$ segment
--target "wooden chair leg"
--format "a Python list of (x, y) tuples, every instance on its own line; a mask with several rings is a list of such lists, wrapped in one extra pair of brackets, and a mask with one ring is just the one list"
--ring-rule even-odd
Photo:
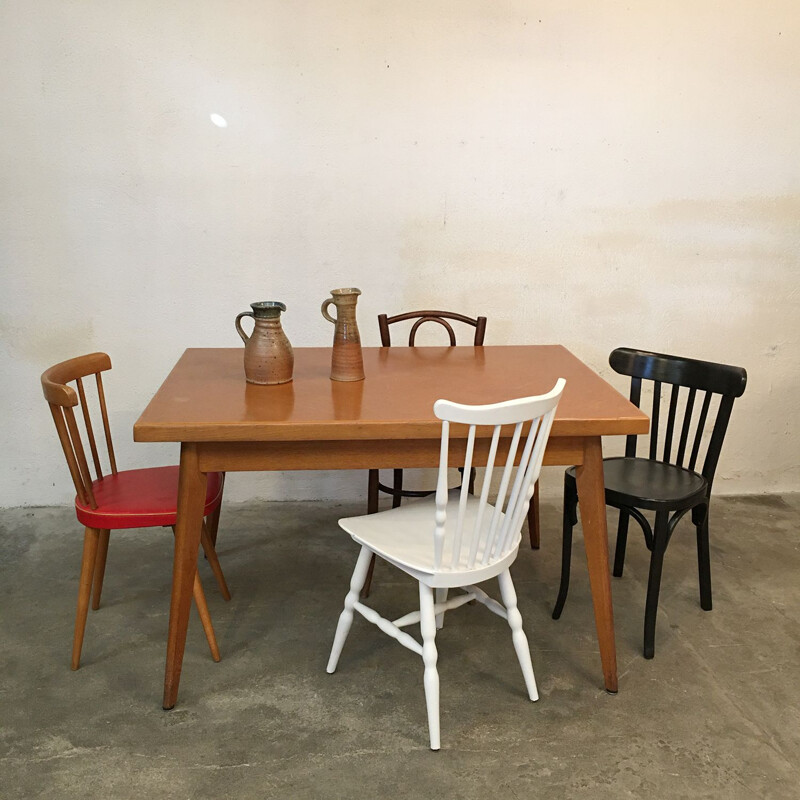
[(223, 597), (227, 601), (231, 600), (231, 596), (217, 555), (210, 531), (205, 521), (203, 523), (201, 533), (201, 543), (208, 562), (214, 574)]
[(221, 658), (205, 596), (200, 580), (199, 575), (195, 574), (193, 588), (193, 596), (208, 643), (212, 657), (215, 662), (219, 662)]
[(110, 536), (110, 531), (106, 529), (100, 531), (98, 546), (96, 554), (93, 575), (93, 584), (92, 607), (93, 611), (99, 609), (108, 549)]
[(560, 618), (567, 596), (569, 587), (571, 564), (572, 536), (574, 527), (577, 523), (577, 508), (578, 498), (575, 483), (570, 477), (565, 476), (562, 538), (562, 557), (561, 576), (558, 597), (551, 617), (556, 620)]
[[(367, 514), (377, 513), (379, 506), (379, 470), (372, 468), (369, 472)], [(368, 569), (361, 593), (362, 600), (368, 598), (369, 596), (374, 569), (376, 561), (376, 557), (373, 553)]]
[(712, 610), (711, 572), (710, 567), (709, 522), (709, 507), (705, 506), (702, 522), (696, 523), (697, 531), (697, 544), (699, 577), (700, 599), (701, 609), (708, 611)]
[(224, 490), (225, 472), (222, 475), (222, 481), (223, 481), (220, 498), (220, 503), (214, 511), (207, 518), (208, 531), (211, 541), (215, 548), (217, 541), (218, 529), (222, 503), (222, 494)]
[(622, 577), (624, 568), (629, 520), (629, 513), (620, 509), (613, 570), (613, 577)]
[(434, 604), (433, 589), (420, 582), (419, 586), (420, 606), (420, 625), (423, 642), (422, 653), (424, 665), (424, 684), (431, 750), (440, 750), (439, 683), (439, 678), (437, 669), (438, 653), (435, 643), (436, 627)]
[(93, 574), (100, 535), (100, 531), (87, 527), (85, 531), (81, 570), (79, 584), (77, 607), (71, 662), (71, 670), (77, 670), (79, 666), (92, 585)]
[(658, 602), (664, 554), (667, 546), (668, 528), (668, 511), (657, 511), (654, 527), (646, 601), (644, 627), (644, 643), (643, 650), (645, 659), (650, 659), (654, 657), (654, 648), (655, 630)]
[(531, 548), (536, 549), (540, 549), (540, 528), (539, 505), (539, 480), (534, 484), (534, 491), (527, 515)]

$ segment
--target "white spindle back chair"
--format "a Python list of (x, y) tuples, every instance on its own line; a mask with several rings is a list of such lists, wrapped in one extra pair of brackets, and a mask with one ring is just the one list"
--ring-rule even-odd
[[(338, 522), (362, 546), (336, 630), (327, 672), (334, 673), (356, 611), (400, 643), (424, 657), (424, 679), (431, 749), (439, 750), (439, 698), (435, 630), (443, 624), (444, 612), (475, 599), (508, 621), (530, 699), (538, 699), (528, 643), (524, 633), (509, 568), (517, 556), (523, 523), (543, 461), (544, 452), (565, 382), (561, 378), (548, 394), (481, 406), (468, 406), (441, 399), (434, 404), (434, 414), (443, 421), (438, 484), (435, 496), (376, 514), (343, 519)], [(419, 581), (420, 609), (390, 622), (358, 600), (373, 553), (399, 568)], [(452, 436), (451, 424), (468, 425), (464, 466), (465, 474), (484, 458), (476, 458), (476, 445), (482, 450), (489, 440), (482, 490), (479, 496), (470, 495), (466, 481), (459, 489), (448, 491), (447, 474)], [(503, 606), (474, 584), (498, 577)], [(423, 645), (400, 628), (420, 622)], [(493, 504), (488, 501), (494, 472), (500, 471), (498, 492)], [(447, 601), (447, 589), (462, 588), (464, 593)], [(478, 432), (491, 427), (491, 436)]]

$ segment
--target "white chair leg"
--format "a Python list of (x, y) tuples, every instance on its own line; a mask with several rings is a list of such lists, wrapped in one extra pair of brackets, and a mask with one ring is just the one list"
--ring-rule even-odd
[(507, 611), (508, 621), (512, 631), (512, 639), (523, 674), (529, 697), (532, 701), (538, 700), (538, 694), (532, 664), (528, 642), (522, 627), (522, 618), (517, 606), (517, 597), (509, 571), (507, 570), (497, 576), (498, 578), (502, 599)]
[(372, 553), (366, 546), (362, 546), (350, 583), (350, 589), (345, 599), (344, 608), (340, 615), (327, 668), (327, 673), (332, 673), (336, 670), (337, 664), (353, 620), (353, 607), (359, 598), (360, 592), (364, 584), (371, 559)]
[(433, 589), (420, 582), (419, 586), (420, 604), (420, 624), (423, 643), (424, 683), (430, 738), (430, 749), (435, 750), (440, 749), (439, 698), (439, 677), (436, 667), (438, 655), (435, 643), (436, 627), (436, 616), (434, 612)]
[[(448, 588), (437, 588), (435, 591), (435, 599), (437, 604), (443, 603), (447, 601), (448, 593)], [(436, 629), (443, 629), (444, 619), (444, 612), (436, 615)]]

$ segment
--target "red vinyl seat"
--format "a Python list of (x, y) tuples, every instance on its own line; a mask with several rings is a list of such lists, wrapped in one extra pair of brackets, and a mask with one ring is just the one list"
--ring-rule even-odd
[[(84, 525), (92, 528), (113, 530), (140, 527), (171, 526), (176, 525), (179, 469), (178, 465), (122, 471), (92, 482), (92, 490), (97, 505), (94, 509), (76, 496), (75, 503), (77, 518)], [(217, 509), (222, 499), (223, 479), (221, 473), (209, 473), (204, 512), (204, 516), (208, 516)]]

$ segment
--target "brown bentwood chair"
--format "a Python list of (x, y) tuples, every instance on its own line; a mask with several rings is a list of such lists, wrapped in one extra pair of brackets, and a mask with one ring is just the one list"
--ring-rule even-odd
[[(440, 325), (446, 330), (450, 346), (457, 346), (456, 335), (450, 321), (455, 321), (474, 328), (473, 346), (483, 346), (487, 319), (483, 316), (472, 318), (458, 313), (445, 311), (423, 310), (402, 313), (390, 317), (385, 314), (379, 314), (378, 319), (382, 347), (392, 346), (390, 326), (396, 323), (413, 320), (408, 337), (408, 346), (415, 346), (416, 333), (425, 322), (433, 322)], [(399, 507), (403, 498), (420, 498), (434, 494), (434, 490), (409, 490), (403, 488), (403, 469), (394, 469), (391, 487), (380, 482), (379, 470), (372, 468), (369, 472), (368, 495), (368, 513), (378, 512), (379, 502), (379, 494), (383, 492), (392, 496), (392, 508)], [(531, 548), (539, 549), (539, 494), (537, 481), (528, 513), (528, 518)], [(375, 560), (373, 557), (363, 589), (364, 598), (369, 595)], [(469, 479), (469, 493), (474, 491), (475, 469), (472, 468)]]
[[(112, 443), (101, 373), (112, 368), (109, 356), (103, 353), (93, 353), (56, 364), (43, 373), (41, 379), (44, 397), (48, 401), (76, 491), (75, 506), (77, 518), (85, 527), (85, 532), (71, 664), (73, 670), (78, 670), (90, 598), (93, 589), (92, 608), (96, 610), (99, 606), (111, 530), (146, 527), (175, 526), (177, 515), (178, 466), (118, 471)], [(221, 473), (209, 473), (201, 542), (224, 599), (229, 600), (230, 596), (212, 540), (216, 534), (223, 491), (224, 477)], [(94, 376), (111, 474), (103, 475), (83, 382), (89, 375)], [(213, 658), (219, 662), (220, 656), (200, 579), (195, 573), (193, 595)], [(97, 479), (92, 480), (80, 432), (73, 409), (79, 404), (81, 408), (86, 435)], [(77, 391), (67, 384), (75, 381)]]

